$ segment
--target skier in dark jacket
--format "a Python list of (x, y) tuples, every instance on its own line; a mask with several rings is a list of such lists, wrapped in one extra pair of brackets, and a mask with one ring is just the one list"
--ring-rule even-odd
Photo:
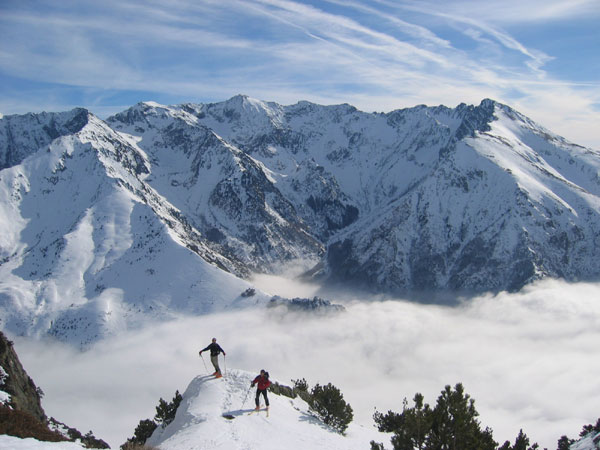
[(203, 351), (210, 350), (211, 357), (211, 361), (216, 371), (212, 374), (217, 378), (223, 377), (222, 376), (218, 361), (218, 355), (222, 352), (224, 356), (226, 355), (225, 351), (221, 348), (219, 344), (216, 343), (216, 338), (213, 338), (211, 343), (205, 348), (199, 352), (200, 357)]
[(264, 397), (267, 411), (269, 407), (269, 401), (267, 395), (267, 390), (271, 383), (269, 380), (269, 374), (265, 370), (261, 370), (259, 375), (252, 381), (251, 386), (252, 387), (257, 383), (257, 388), (255, 402), (256, 406), (255, 410), (259, 410), (259, 396), (262, 394)]

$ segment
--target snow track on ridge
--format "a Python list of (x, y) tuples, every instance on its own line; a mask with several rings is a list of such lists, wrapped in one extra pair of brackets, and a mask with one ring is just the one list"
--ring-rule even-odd
[[(254, 410), (255, 387), (248, 391), (255, 374), (239, 370), (230, 370), (223, 378), (217, 379), (208, 375), (200, 375), (193, 379), (186, 390), (173, 422), (164, 428), (159, 427), (147, 442), (148, 445), (159, 447), (163, 450), (203, 449), (226, 450), (247, 450), (260, 448), (262, 450), (280, 450), (285, 442), (285, 448), (289, 450), (315, 448), (330, 450), (363, 450), (368, 447), (371, 440), (389, 443), (389, 436), (379, 432), (374, 428), (367, 428), (351, 423), (345, 436), (335, 432), (309, 412), (307, 404), (299, 398), (294, 399), (269, 393), (270, 413), (268, 417), (263, 409), (259, 413), (248, 414)], [(246, 402), (242, 407), (247, 392)]]

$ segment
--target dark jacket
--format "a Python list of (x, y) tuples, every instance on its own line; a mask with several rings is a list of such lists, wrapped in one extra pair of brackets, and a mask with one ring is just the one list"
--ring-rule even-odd
[(211, 357), (212, 356), (217, 356), (220, 352), (225, 353), (223, 349), (216, 343), (212, 343), (202, 350), (201, 351), (203, 352), (209, 350), (210, 350)]

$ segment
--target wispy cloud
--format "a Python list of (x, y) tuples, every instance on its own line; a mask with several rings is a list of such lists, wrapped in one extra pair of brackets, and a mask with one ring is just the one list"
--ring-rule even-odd
[[(555, 72), (560, 55), (530, 43), (518, 32), (525, 21), (543, 31), (544, 24), (600, 16), (598, 2), (581, 0), (566, 7), (564, 2), (499, 2), (451, 1), (441, 7), (436, 2), (337, 0), (310, 3), (290, 0), (231, 0), (194, 2), (186, 0), (172, 0), (165, 2), (109, 1), (96, 4), (76, 2), (38, 2), (37, 6), (3, 6), (0, 18), (0, 37), (11, 44), (0, 49), (0, 74), (18, 81), (18, 89), (7, 90), (0, 97), (0, 106), (6, 114), (14, 104), (47, 103), (49, 98), (70, 96), (67, 104), (77, 103), (74, 94), (98, 107), (104, 98), (137, 97), (169, 102), (222, 100), (238, 93), (289, 104), (303, 99), (329, 103), (347, 102), (365, 110), (389, 110), (421, 103), (455, 105), (462, 102), (477, 103), (484, 97), (526, 106), (533, 119), (579, 143), (600, 145), (600, 137), (595, 126), (600, 101), (597, 77), (571, 79)], [(543, 106), (548, 92), (560, 95), (562, 108), (569, 110), (573, 104), (586, 107), (575, 123), (567, 126), (555, 109)], [(45, 82), (47, 99), (30, 93)]]
[[(448, 2), (445, 9), (448, 11), (464, 17), (476, 17), (489, 23), (506, 24), (543, 22), (582, 18), (600, 14), (600, 6), (596, 0), (575, 0), (567, 2), (560, 0), (533, 0), (525, 1), (515, 0), (480, 2), (476, 0), (467, 0)], [(408, 6), (419, 7), (431, 11), (437, 9), (434, 2), (408, 1), (402, 3)], [(379, 1), (390, 1), (388, 0), (375, 0)]]

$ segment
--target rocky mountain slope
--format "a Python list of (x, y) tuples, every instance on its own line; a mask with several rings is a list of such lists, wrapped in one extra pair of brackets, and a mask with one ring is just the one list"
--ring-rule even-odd
[[(95, 437), (91, 431), (84, 436), (77, 430), (57, 421), (53, 418), (48, 419), (41, 405), (41, 391), (27, 373), (21, 364), (12, 342), (7, 339), (1, 331), (0, 333), (0, 435), (6, 434), (20, 438), (33, 438), (37, 441), (58, 442), (75, 442), (79, 444), (73, 448), (109, 448), (105, 442)], [(12, 445), (7, 442), (5, 447), (0, 443), (1, 448), (12, 448)], [(43, 447), (42, 443), (37, 442), (34, 446)]]
[(565, 141), (507, 106), (487, 99), (477, 106), (460, 105), (455, 108), (422, 106), (385, 113), (364, 113), (348, 105), (323, 106), (305, 102), (285, 106), (238, 96), (222, 103), (169, 106), (142, 102), (104, 121), (85, 110), (2, 117), (0, 125), (0, 326), (18, 334), (48, 334), (83, 345), (104, 336), (155, 319), (268, 303), (270, 296), (259, 291), (252, 297), (240, 295), (252, 286), (244, 280), (253, 272), (276, 273), (298, 262), (310, 276), (325, 284), (366, 288), (376, 292), (411, 293), (517, 290), (538, 278), (557, 277), (572, 281), (596, 279), (600, 274), (600, 153)]
[[(239, 278), (249, 273), (248, 268), (214, 243), (203, 238), (178, 209), (144, 180), (150, 169), (147, 155), (131, 140), (115, 132), (103, 122), (85, 110), (78, 110), (60, 115), (5, 116), (11, 140), (1, 142), (4, 156), (18, 134), (28, 145), (22, 144), (21, 163), (0, 170), (0, 326), (17, 334), (50, 335), (82, 345), (150, 319), (163, 320), (178, 314), (199, 314), (215, 309), (256, 302), (260, 295), (247, 299), (240, 296), (250, 285)], [(54, 138), (52, 122), (77, 123), (77, 132)], [(36, 150), (36, 144), (51, 142)]]
[(27, 374), (23, 368), (11, 343), (0, 331), (0, 392), (2, 392), (1, 404), (9, 405), (14, 409), (26, 412), (35, 418), (39, 421), (44, 422), (47, 418), (42, 407), (38, 389), (33, 381)]
[[(486, 99), (478, 106), (459, 105), (456, 109), (419, 107), (382, 114), (366, 114), (348, 105), (324, 106), (303, 102), (288, 107), (238, 96), (223, 103), (169, 107), (153, 104), (140, 104), (107, 120), (112, 128), (138, 136), (141, 148), (152, 149), (152, 160), (168, 180), (157, 175), (148, 181), (170, 198), (187, 198), (177, 206), (196, 219), (194, 223), (204, 230), (220, 229), (217, 240), (258, 244), (251, 238), (265, 236), (238, 229), (244, 217), (236, 215), (240, 208), (224, 207), (222, 197), (240, 198), (240, 194), (217, 188), (214, 179), (193, 170), (204, 183), (205, 193), (191, 196), (189, 186), (198, 180), (167, 161), (177, 152), (206, 151), (203, 141), (190, 138), (193, 129), (208, 129), (259, 164), (267, 178), (247, 181), (252, 188), (266, 192), (265, 183), (294, 206), (284, 214), (264, 201), (267, 211), (277, 211), (290, 227), (303, 229), (327, 249), (313, 273), (326, 281), (351, 282), (379, 291), (461, 290), (472, 291), (517, 289), (536, 279), (549, 276), (571, 280), (596, 278), (600, 271), (597, 255), (600, 153), (568, 143), (505, 105)], [(271, 220), (259, 220), (271, 238), (267, 247), (253, 249), (254, 270), (273, 271), (271, 262), (302, 255), (314, 259), (321, 257), (317, 245), (279, 233)], [(219, 213), (211, 213), (211, 206), (222, 206)], [(196, 201), (213, 196), (208, 205)], [(232, 183), (221, 176), (218, 183)], [(258, 202), (249, 208), (256, 212)]]

